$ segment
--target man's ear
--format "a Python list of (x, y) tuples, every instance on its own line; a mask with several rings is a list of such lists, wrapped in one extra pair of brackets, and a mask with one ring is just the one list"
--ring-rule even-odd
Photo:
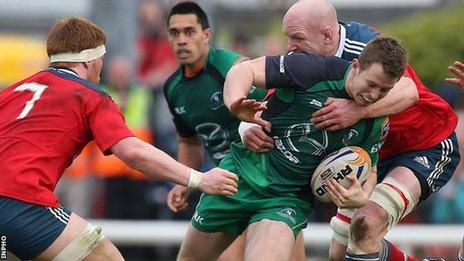
[(359, 69), (360, 66), (359, 61), (357, 58), (354, 58), (352, 61), (352, 68), (355, 69)]
[(208, 28), (204, 30), (205, 39), (205, 43), (210, 43), (212, 36), (212, 30), (209, 28)]
[(325, 26), (322, 31), (323, 39), (324, 44), (331, 44), (334, 39), (334, 32), (333, 28), (329, 26)]
[(90, 66), (91, 61), (86, 61), (88, 62), (83, 62), (85, 70), (86, 68), (87, 70)]

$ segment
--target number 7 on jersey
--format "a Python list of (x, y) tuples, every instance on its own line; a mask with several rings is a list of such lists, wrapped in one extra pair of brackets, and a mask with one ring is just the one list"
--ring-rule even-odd
[(21, 92), (26, 90), (30, 91), (34, 93), (31, 100), (27, 101), (23, 109), (17, 118), (18, 119), (22, 119), (26, 117), (33, 107), (36, 101), (40, 98), (44, 91), (48, 86), (36, 83), (27, 83), (19, 86), (14, 89), (14, 91)]

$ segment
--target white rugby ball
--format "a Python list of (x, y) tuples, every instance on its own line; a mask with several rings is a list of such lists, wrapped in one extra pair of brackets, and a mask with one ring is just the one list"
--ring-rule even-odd
[(314, 172), (311, 179), (311, 188), (312, 192), (319, 201), (327, 203), (332, 201), (326, 191), (326, 182), (331, 179), (335, 180), (344, 187), (347, 188), (351, 185), (351, 182), (347, 180), (346, 176), (350, 174), (354, 173), (359, 181), (362, 182), (366, 181), (371, 171), (371, 160), (369, 154), (362, 148), (354, 146), (348, 146), (350, 147), (345, 147), (333, 152), (324, 158)]

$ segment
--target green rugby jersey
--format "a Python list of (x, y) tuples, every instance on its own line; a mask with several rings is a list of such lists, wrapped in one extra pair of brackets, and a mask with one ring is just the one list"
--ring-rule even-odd
[(376, 165), (378, 158), (377, 152), (382, 144), (388, 131), (388, 121), (386, 117), (358, 121), (354, 126), (335, 132), (331, 132), (321, 129), (317, 129), (309, 121), (311, 115), (322, 107), (328, 97), (351, 99), (345, 91), (345, 81), (351, 67), (349, 62), (336, 57), (325, 57), (302, 53), (296, 53), (283, 56), (266, 57), (266, 87), (271, 88), (277, 88), (275, 94), (269, 98), (266, 111), (261, 116), (272, 123), (272, 130), (269, 134), (275, 140), (275, 147), (266, 154), (257, 154), (245, 148), (243, 144), (237, 143), (232, 144), (231, 155), (241, 175), (249, 185), (262, 194), (269, 196), (288, 194), (298, 194), (309, 189), (309, 183), (313, 172), (324, 157), (328, 154), (340, 148), (350, 145), (360, 146), (368, 152), (372, 160), (372, 164)]
[[(240, 137), (238, 133), (238, 126), (240, 121), (229, 112), (223, 101), (223, 86), (226, 74), (232, 66), (241, 56), (231, 51), (210, 48), (206, 64), (203, 70), (193, 77), (189, 78), (185, 77), (182, 65), (175, 73), (169, 77), (164, 86), (164, 91), (178, 134), (183, 137), (191, 137), (197, 135), (204, 145), (211, 159), (215, 165), (230, 151), (230, 144), (234, 141), (240, 141)], [(258, 100), (262, 100), (265, 95), (265, 90), (259, 89), (253, 89), (249, 96)]]

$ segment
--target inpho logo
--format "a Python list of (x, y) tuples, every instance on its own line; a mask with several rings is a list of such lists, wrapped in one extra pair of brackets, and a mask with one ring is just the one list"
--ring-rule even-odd
[(6, 244), (7, 237), (5, 236), (0, 236), (0, 260), (7, 260), (7, 253), (6, 246), (7, 242)]

